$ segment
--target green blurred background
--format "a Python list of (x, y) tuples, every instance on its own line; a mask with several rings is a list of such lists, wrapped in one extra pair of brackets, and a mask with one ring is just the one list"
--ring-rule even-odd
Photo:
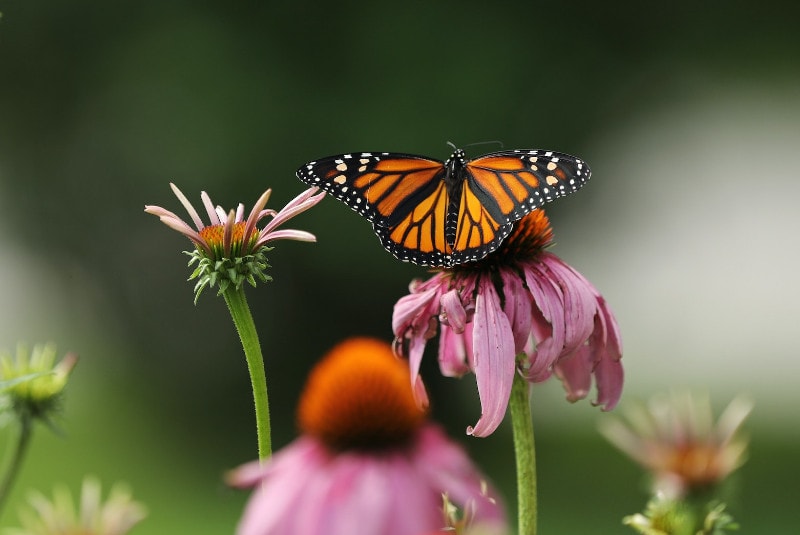
[[(740, 472), (731, 511), (747, 533), (793, 533), (799, 472), (797, 321), (800, 317), (798, 229), (800, 122), (800, 3), (480, 2), (150, 2), (78, 0), (70, 2), (3, 2), (0, 6), (0, 348), (48, 340), (80, 354), (56, 435), (41, 427), (0, 526), (16, 525), (17, 509), (32, 487), (49, 494), (55, 481), (77, 489), (84, 473), (127, 482), (151, 513), (134, 534), (231, 533), (247, 496), (222, 485), (221, 474), (256, 455), (251, 396), (244, 359), (224, 303), (208, 292), (194, 305), (183, 251), (190, 243), (142, 211), (146, 203), (181, 211), (167, 184), (173, 180), (195, 203), (204, 189), (222, 206), (250, 205), (265, 188), (274, 188), (271, 206), (278, 207), (303, 189), (293, 171), (308, 160), (340, 152), (391, 150), (447, 158), (449, 141), (459, 145), (499, 139), (506, 148), (549, 148), (579, 155), (591, 164), (595, 175), (584, 191), (549, 207), (559, 254), (594, 282), (617, 313), (625, 345), (626, 386), (622, 404), (673, 388), (706, 389), (719, 407), (740, 392), (754, 399), (751, 460)], [(293, 411), (307, 371), (328, 348), (348, 335), (367, 334), (389, 339), (392, 304), (425, 269), (396, 261), (382, 249), (367, 222), (331, 198), (290, 225), (317, 233), (319, 244), (281, 243), (270, 256), (274, 281), (248, 293), (265, 350), (277, 447), (295, 438)], [(534, 389), (542, 534), (630, 533), (619, 518), (642, 509), (647, 496), (641, 473), (595, 433), (601, 413), (586, 401), (570, 406), (556, 381)], [(501, 487), (513, 512), (514, 491), (509, 426), (485, 439), (469, 439), (463, 430), (480, 416), (473, 379), (441, 379), (430, 351), (423, 372), (432, 393), (434, 413)], [(496, 148), (490, 146), (467, 148), (473, 156)]]

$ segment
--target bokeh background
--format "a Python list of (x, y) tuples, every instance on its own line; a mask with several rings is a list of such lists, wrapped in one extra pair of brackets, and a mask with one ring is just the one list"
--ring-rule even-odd
[[(449, 145), (498, 140), (508, 148), (549, 148), (578, 155), (592, 164), (594, 180), (578, 194), (548, 206), (558, 242), (554, 251), (593, 281), (616, 311), (625, 344), (626, 387), (621, 405), (678, 387), (708, 391), (719, 408), (740, 392), (753, 398), (751, 459), (738, 475), (738, 494), (729, 507), (747, 533), (789, 533), (795, 528), (800, 434), (797, 423), (800, 301), (798, 234), (800, 123), (800, 3), (481, 2), (151, 2), (75, 0), (68, 2), (2, 2), (0, 12), (0, 347), (13, 350), (18, 341), (52, 341), (81, 355), (58, 423), (60, 435), (41, 427), (0, 526), (16, 525), (17, 509), (32, 487), (48, 493), (56, 481), (76, 490), (84, 474), (95, 474), (106, 484), (125, 480), (151, 513), (134, 534), (231, 534), (247, 495), (224, 487), (222, 473), (256, 456), (251, 397), (244, 359), (224, 303), (209, 292), (194, 306), (183, 251), (189, 242), (142, 211), (146, 203), (181, 210), (167, 183), (175, 181), (194, 202), (205, 189), (222, 206), (253, 202), (268, 186), (274, 189), (271, 205), (277, 208), (303, 189), (293, 171), (308, 160), (340, 152), (390, 150), (447, 158)], [(273, 282), (248, 292), (265, 351), (277, 447), (295, 438), (294, 408), (308, 368), (331, 346), (348, 335), (367, 334), (389, 339), (392, 304), (425, 269), (396, 261), (382, 249), (365, 220), (329, 198), (291, 225), (317, 233), (319, 244), (280, 243), (271, 255)], [(556, 380), (533, 391), (540, 474), (541, 532), (563, 535), (629, 533), (619, 519), (642, 508), (646, 497), (643, 476), (595, 432), (602, 413), (585, 401), (569, 406)], [(480, 416), (473, 381), (439, 378), (430, 353), (424, 372), (433, 397), (433, 414), (465, 445), (515, 505), (509, 426), (485, 439), (467, 438), (463, 430)], [(467, 148), (473, 156), (497, 148), (490, 145)]]

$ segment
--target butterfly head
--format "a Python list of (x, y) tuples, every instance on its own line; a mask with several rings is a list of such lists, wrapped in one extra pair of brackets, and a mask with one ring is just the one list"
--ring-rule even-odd
[(449, 158), (445, 161), (444, 165), (448, 177), (458, 176), (458, 171), (464, 168), (467, 162), (465, 151), (459, 148), (456, 148)]

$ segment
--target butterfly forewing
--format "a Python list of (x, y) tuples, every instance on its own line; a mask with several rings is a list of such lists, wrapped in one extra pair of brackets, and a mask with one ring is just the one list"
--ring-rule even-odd
[(517, 221), (535, 209), (550, 201), (573, 192), (583, 186), (590, 177), (591, 171), (583, 161), (571, 155), (552, 151), (536, 150), (513, 150), (491, 153), (469, 161), (466, 165), (467, 173), (466, 182), (472, 184), (471, 189), (497, 221), (503, 224)]
[(440, 183), (444, 168), (442, 162), (417, 156), (393, 153), (371, 153), (363, 152), (327, 157), (307, 164), (296, 171), (300, 180), (312, 186), (318, 186), (346, 204), (361, 215), (378, 225), (386, 226), (404, 219), (408, 212), (414, 209), (414, 205), (432, 194)]

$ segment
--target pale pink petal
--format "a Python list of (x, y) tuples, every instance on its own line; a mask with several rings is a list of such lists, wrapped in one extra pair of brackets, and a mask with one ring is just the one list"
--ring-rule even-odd
[(491, 281), (482, 280), (479, 284), (474, 320), (473, 345), (474, 357), (474, 370), (482, 411), (481, 417), (475, 426), (467, 429), (467, 433), (476, 436), (486, 436), (492, 433), (503, 420), (507, 407), (516, 367), (513, 332), (511, 326), (500, 305), (499, 297)]
[(216, 225), (221, 224), (222, 220), (226, 219), (224, 214), (221, 219), (209, 196), (205, 191), (201, 191), (201, 200), (205, 208), (210, 219), (210, 225)]
[[(250, 239), (256, 228), (257, 223), (261, 218), (261, 214), (265, 211), (263, 210), (271, 194), (271, 189), (267, 189), (258, 199), (251, 210), (246, 221), (242, 242), (246, 244), (249, 243)], [(258, 244), (252, 248), (256, 250), (259, 246)]]
[(313, 187), (306, 190), (296, 197), (277, 213), (273, 219), (266, 224), (259, 237), (260, 238), (269, 233), (284, 222), (305, 211), (317, 204), (324, 198), (325, 192), (317, 194), (319, 188)]
[(243, 217), (245, 208), (243, 203), (239, 203), (236, 210), (235, 215), (235, 219), (234, 219), (236, 223), (242, 222), (244, 221)]
[(310, 232), (299, 230), (287, 229), (271, 232), (260, 239), (254, 244), (253, 249), (257, 249), (269, 242), (281, 239), (286, 239), (305, 242), (316, 242), (316, 236)]
[(215, 209), (215, 213), (217, 218), (220, 222), (219, 224), (223, 224), (226, 220), (227, 218), (227, 214), (225, 210), (222, 206), (218, 205)]
[(189, 201), (183, 193), (179, 190), (175, 184), (170, 183), (170, 187), (176, 196), (187, 211), (195, 225), (197, 230), (200, 231), (205, 226), (199, 216), (197, 212)]

